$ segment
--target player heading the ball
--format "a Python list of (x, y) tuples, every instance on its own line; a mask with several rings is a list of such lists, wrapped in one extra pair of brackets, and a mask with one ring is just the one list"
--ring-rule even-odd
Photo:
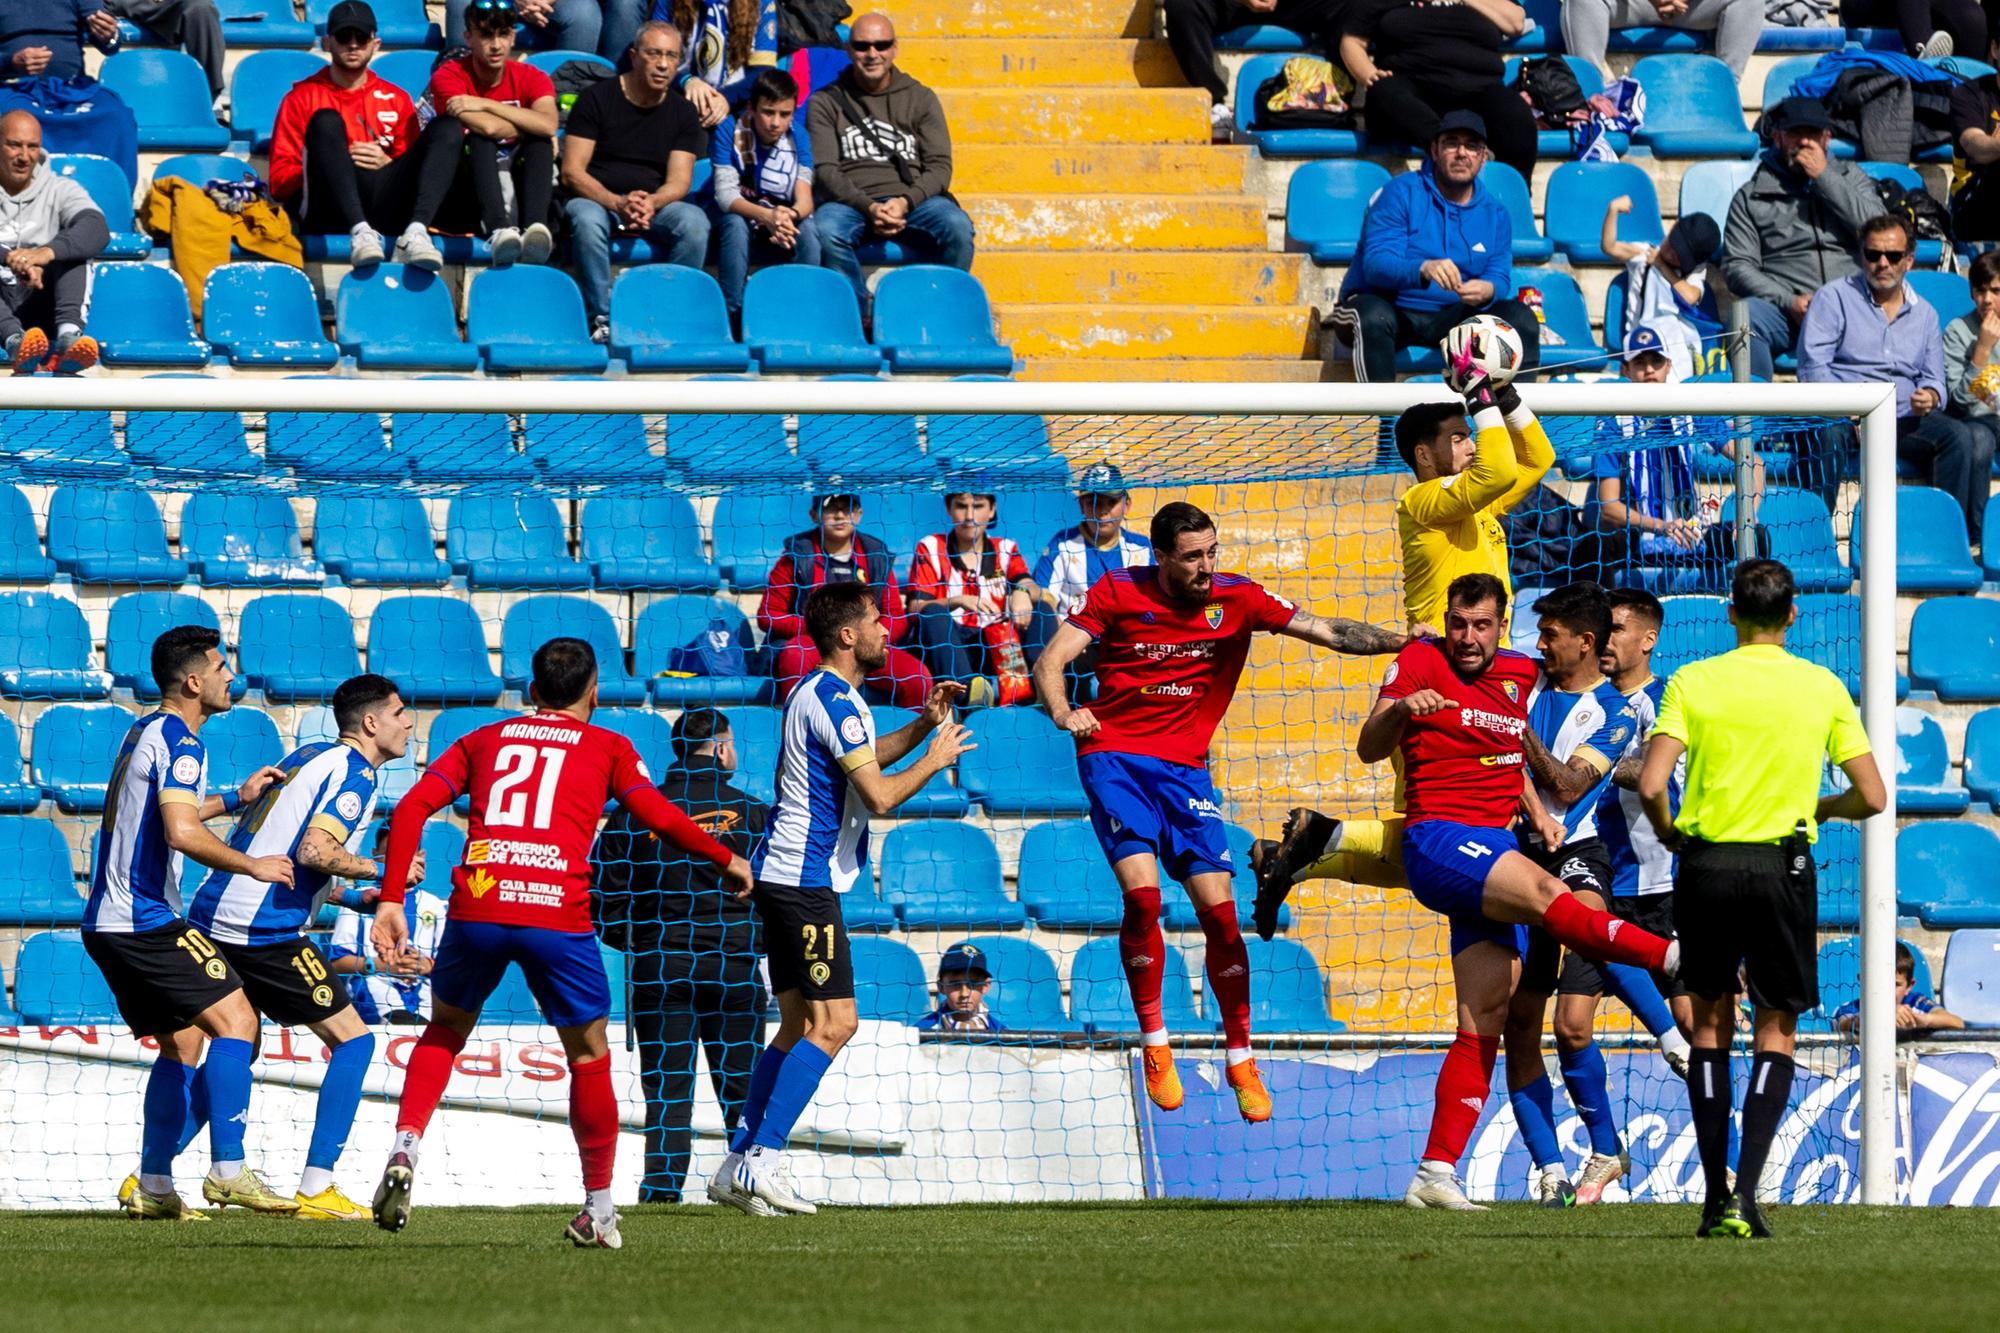
[[(1159, 926), (1161, 868), (1185, 885), (1205, 937), (1209, 992), (1224, 1019), (1228, 1079), (1246, 1121), (1266, 1121), (1273, 1111), (1250, 1049), (1250, 967), (1232, 895), (1233, 867), (1219, 798), (1206, 767), (1210, 742), (1232, 699), (1254, 632), (1276, 633), (1343, 653), (1387, 654), (1404, 647), (1405, 635), (1351, 620), (1313, 616), (1240, 574), (1219, 572), (1219, 536), (1211, 516), (1189, 503), (1163, 505), (1150, 524), (1157, 565), (1117, 570), (1102, 576), (1045, 647), (1033, 670), (1038, 694), (1054, 722), (1074, 736), (1091, 822), (1122, 891), (1120, 954), (1141, 1031), (1147, 1092), (1163, 1111), (1180, 1108), (1185, 1096), (1170, 1054), (1162, 1008), (1165, 943)], [(1097, 645), (1096, 695), (1088, 708), (1070, 707), (1064, 672), (1095, 641)]]
[(751, 887), (750, 867), (659, 794), (630, 739), (588, 723), (597, 706), (597, 662), (589, 643), (561, 636), (539, 646), (532, 660), (533, 713), (477, 727), (436, 757), (395, 811), (371, 941), (379, 957), (395, 957), (409, 938), (403, 899), (426, 819), (469, 794), (471, 809), (463, 864), (454, 870), (448, 920), (431, 975), (434, 1016), (410, 1052), (393, 1149), (372, 1205), (377, 1226), (397, 1232), (407, 1224), (420, 1141), (482, 1007), (511, 963), (517, 963), (546, 1020), (556, 1027), (570, 1067), (570, 1124), (582, 1162), (586, 1204), (564, 1231), (575, 1246), (617, 1249), (622, 1243), (611, 1190), (619, 1124), (606, 1032), (611, 996), (589, 906), (590, 852), (604, 804), (615, 798), (667, 843), (714, 863), (740, 895)]

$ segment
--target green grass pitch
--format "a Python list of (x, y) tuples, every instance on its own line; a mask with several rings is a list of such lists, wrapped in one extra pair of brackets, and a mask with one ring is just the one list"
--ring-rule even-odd
[(364, 1224), (303, 1223), (231, 1213), (208, 1224), (133, 1224), (116, 1215), (0, 1213), (6, 1327), (27, 1330), (172, 1327), (426, 1330), (777, 1329), (910, 1328), (1035, 1333), (1043, 1329), (1459, 1329), (1776, 1330), (1993, 1328), (1999, 1321), (2000, 1210), (1910, 1210), (1802, 1207), (1773, 1210), (1773, 1242), (1696, 1241), (1693, 1207), (1613, 1206), (1556, 1213), (1509, 1205), (1483, 1215), (1424, 1214), (1383, 1202), (1285, 1205), (1109, 1204), (824, 1210), (817, 1218), (753, 1220), (714, 1207), (639, 1207), (626, 1212), (622, 1252), (578, 1252), (561, 1239), (561, 1210), (423, 1210), (394, 1237)]

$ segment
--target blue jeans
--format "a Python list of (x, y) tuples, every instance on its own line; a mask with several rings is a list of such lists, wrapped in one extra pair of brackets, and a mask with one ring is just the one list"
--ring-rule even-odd
[(1748, 325), (1751, 332), (1750, 352), (1753, 374), (1767, 380), (1772, 379), (1774, 357), (1795, 351), (1797, 332), (1787, 312), (1771, 302), (1758, 298), (1745, 298)]
[[(969, 272), (974, 258), (973, 223), (957, 203), (944, 196), (935, 196), (915, 206), (907, 216), (904, 236), (935, 252), (936, 261)], [(862, 242), (869, 226), (865, 215), (848, 205), (835, 201), (817, 204), (815, 212), (824, 265), (844, 275), (853, 286), (865, 312), (870, 299), (854, 248)]]
[(733, 318), (741, 314), (744, 292), (751, 267), (795, 262), (811, 266), (821, 265), (822, 251), (814, 215), (802, 220), (795, 249), (787, 250), (772, 242), (767, 233), (752, 228), (749, 219), (734, 213), (718, 214), (719, 241), (717, 264), (719, 277), (727, 308)]
[(654, 6), (654, 0), (602, 0), (602, 24), (597, 47), (599, 54), (616, 64), (635, 40), (638, 27), (648, 18)]
[[(593, 320), (608, 314), (611, 291), (610, 243), (616, 218), (610, 210), (586, 198), (572, 197), (563, 208), (571, 232), (572, 254), (588, 316)], [(696, 269), (702, 268), (708, 247), (710, 228), (708, 216), (700, 207), (680, 200), (658, 210), (644, 235), (652, 244), (669, 246), (667, 262)]]
[[(540, 28), (523, 22), (517, 30), (517, 42), (522, 49), (543, 50), (577, 50), (591, 53), (598, 49), (600, 29), (605, 16), (600, 0), (556, 0), (547, 25)], [(446, 0), (446, 47), (464, 44), (464, 16), (471, 0)]]

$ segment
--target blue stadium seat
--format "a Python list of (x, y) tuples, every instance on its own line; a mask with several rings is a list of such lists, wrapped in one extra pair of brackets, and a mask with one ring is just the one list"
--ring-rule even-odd
[[(423, 0), (371, 0), (371, 6), (377, 17), (379, 39), (385, 48), (421, 47), (435, 49), (442, 44), (439, 27), (429, 21)], [(305, 18), (324, 36), (328, 16), (337, 0), (305, 0)], [(434, 57), (424, 52), (409, 52), (414, 57), (420, 57), (426, 69)], [(378, 56), (374, 64), (378, 70), (386, 57)], [(413, 96), (420, 95), (424, 85), (420, 82)]]
[(1223, 51), (1280, 52), (1290, 55), (1308, 50), (1313, 45), (1307, 34), (1277, 25), (1251, 22), (1217, 33), (1214, 40), (1216, 49)]
[[(787, 444), (783, 417), (776, 414), (669, 414), (666, 420), (666, 450), (669, 467), (680, 470), (694, 487), (709, 484), (734, 487), (758, 481), (800, 486), (809, 481), (811, 470), (806, 460), (793, 454)], [(793, 531), (804, 525), (793, 519)]]
[(0, 697), (41, 699), (102, 699), (110, 692), (110, 673), (93, 668), (91, 660), (92, 635), (76, 602), (45, 591), (0, 591)]
[(107, 247), (96, 257), (108, 260), (142, 260), (150, 257), (153, 247), (151, 239), (135, 222), (132, 183), (121, 167), (106, 158), (91, 154), (52, 153), (48, 160), (52, 170), (81, 184), (104, 216), (111, 234)]
[(1060, 978), (1053, 959), (1042, 947), (1018, 935), (982, 935), (955, 942), (950, 948), (967, 948), (983, 959), (992, 980), (985, 998), (987, 1010), (1009, 1030), (1069, 1033), (1080, 1029), (1064, 1011)]
[(1938, 597), (1920, 602), (1912, 618), (1908, 638), (1908, 672), (1914, 688), (1931, 690), (1947, 702), (2000, 700), (2000, 602), (1976, 597)]
[(529, 413), (524, 416), (525, 453), (546, 480), (558, 484), (665, 481), (668, 474), (666, 459), (650, 451), (644, 418), (636, 414), (601, 415)]
[(55, 563), (45, 555), (37, 532), (35, 517), (23, 492), (16, 486), (0, 484), (0, 582), (42, 582), (54, 577), (56, 570)]
[(77, 892), (68, 846), (59, 828), (51, 821), (14, 815), (0, 816), (0, 926), (39, 928), (76, 925), (82, 922), (85, 899)]
[(724, 709), (738, 750), (739, 762), (735, 781), (740, 789), (768, 805), (775, 799), (774, 778), (781, 748), (781, 712), (773, 707), (747, 705)]
[(256, 708), (234, 708), (210, 718), (199, 734), (208, 756), (208, 789), (212, 792), (234, 791), (260, 767), (275, 764), (286, 755), (286, 748), (275, 723), (267, 713)]
[(921, 264), (892, 269), (883, 274), (875, 294), (875, 338), (893, 373), (1010, 373), (1014, 367), (1013, 349), (998, 342), (985, 290), (972, 274), (943, 265)]
[[(665, 707), (683, 707), (695, 703), (740, 704), (770, 701), (775, 689), (756, 650), (754, 633), (740, 608), (729, 598), (687, 595), (656, 598), (641, 612), (634, 630), (634, 670), (644, 683), (649, 679), (653, 700)], [(680, 652), (693, 646), (698, 636), (721, 633), (745, 656), (745, 676), (665, 675), (661, 672), (686, 672), (692, 664)]]
[(455, 572), (465, 575), (471, 588), (547, 589), (588, 587), (590, 576), (588, 567), (569, 556), (566, 525), (551, 499), (540, 495), (492, 495), (466, 494), (452, 502), (447, 518), (446, 555)]
[(116, 483), (129, 471), (128, 461), (116, 446), (109, 413), (95, 411), (0, 411), (0, 461), (33, 478), (73, 479), (101, 484)]
[[(1545, 160), (1560, 161), (1574, 157), (1575, 150), (1571, 134), (1565, 129), (1537, 129), (1537, 155)], [(1582, 95), (1587, 99), (1602, 93), (1604, 85), (1602, 75), (1595, 65), (1579, 56), (1563, 55), (1563, 60), (1577, 80)], [(1630, 145), (1630, 136), (1622, 131), (1605, 135), (1605, 143), (1620, 155), (1625, 155)], [(1513, 56), (1503, 66), (1502, 80), (1511, 87), (1518, 77), (1521, 59)], [(1553, 48), (1559, 48), (1562, 44), (1559, 30), (1553, 40)], [(1518, 46), (1511, 49), (1528, 49)]]
[(100, 262), (92, 265), (91, 294), (86, 330), (98, 341), (103, 362), (111, 367), (140, 364), (204, 367), (210, 358), (209, 346), (196, 333), (183, 279), (172, 269), (162, 265)]
[[(1906, 163), (1864, 161), (1857, 164), (1866, 175), (1877, 181), (1890, 181), (1908, 190), (1924, 191), (1928, 188), (1914, 168)], [(1915, 264), (1921, 268), (1934, 268), (1942, 261), (1944, 241), (1933, 238), (1918, 238), (1915, 243)]]
[(347, 583), (441, 587), (450, 580), (450, 566), (435, 555), (435, 539), (421, 501), (413, 495), (389, 493), (328, 494), (318, 499), (314, 535), (315, 552), (329, 573)]
[(344, 353), (354, 356), (360, 369), (473, 371), (479, 367), (479, 350), (459, 340), (456, 313), (448, 286), (436, 275), (395, 262), (349, 271), (342, 279), (336, 297), (335, 339)]
[[(241, 416), (231, 411), (149, 411), (126, 414), (125, 447), (131, 460), (159, 472), (194, 472), (207, 479), (223, 475), (254, 477), (263, 470), (263, 460), (249, 449)], [(178, 378), (182, 373), (170, 372), (153, 377)], [(191, 378), (208, 378), (200, 375), (187, 375)]]
[[(404, 756), (387, 761), (379, 766), (378, 810), (391, 811), (418, 779), (415, 743)], [(314, 705), (303, 710), (299, 716), (294, 744), (300, 746), (317, 741), (332, 742), (339, 740), (339, 732), (330, 705)], [(440, 865), (434, 859), (427, 867), (427, 884), (436, 882), (440, 874)], [(448, 873), (451, 864), (457, 864), (456, 857), (442, 868), (444, 875), (444, 897), (449, 895)], [(364, 844), (364, 853), (374, 844), (371, 836)], [(427, 826), (426, 839), (431, 831)]]
[(435, 57), (423, 50), (387, 50), (377, 55), (370, 64), (373, 73), (402, 89), (414, 100), (422, 98), (427, 90)]
[(1831, 669), (1858, 699), (1860, 688), (1860, 598), (1842, 593), (1804, 593), (1796, 598), (1797, 621), (1790, 637), (1792, 651)]
[(216, 151), (228, 146), (230, 133), (215, 120), (206, 74), (195, 60), (178, 50), (135, 49), (106, 58), (99, 71), (99, 80), (131, 109), (137, 125), (137, 147), (142, 151)]
[[(1067, 488), (1002, 488), (992, 532), (1012, 538), (1020, 545), (1025, 555), (1038, 556), (1051, 539), (1074, 528), (1081, 518), (1076, 494)], [(926, 532), (940, 531), (943, 527), (941, 499), (926, 515)]]
[(45, 931), (26, 938), (16, 959), (14, 1005), (27, 1022), (46, 1025), (71, 1024), (113, 1024), (121, 1021), (114, 996), (94, 961), (85, 953), (80, 934), (68, 931)]
[(732, 491), (717, 499), (712, 526), (715, 539), (715, 559), (734, 590), (761, 590), (788, 537), (810, 525), (803, 496), (798, 494), (751, 491)]
[(615, 71), (615, 66), (609, 61), (594, 52), (567, 49), (531, 50), (523, 58), (529, 64), (552, 76), (565, 64), (575, 61), (584, 61), (601, 65), (608, 71)]
[(1033, 484), (1068, 485), (1071, 479), (1068, 462), (1050, 447), (1046, 420), (1038, 416), (991, 414), (931, 414), (927, 419), (927, 441), (930, 458), (944, 470), (953, 483), (998, 488)]
[(591, 719), (593, 724), (618, 733), (632, 742), (653, 778), (657, 780), (676, 762), (672, 750), (672, 723), (664, 714), (632, 707), (607, 707), (596, 710)]
[[(1120, 955), (1119, 941), (1114, 937), (1101, 937), (1087, 942), (1073, 957), (1070, 976), (1070, 1013), (1073, 1020), (1095, 1030), (1107, 1032), (1136, 1032), (1138, 1024), (1133, 1012)], [(1174, 945), (1166, 944), (1162, 994), (1163, 1017), (1170, 1031), (1203, 1031), (1209, 1028), (1195, 1008), (1186, 960)]]
[(1973, 306), (1968, 279), (1962, 274), (1915, 268), (1906, 278), (1909, 285), (1917, 294), (1934, 307), (1941, 325), (1947, 327), (1956, 319), (1973, 311)]
[[(115, 685), (131, 690), (143, 703), (159, 700), (160, 690), (152, 676), (150, 656), (152, 642), (163, 632), (177, 625), (197, 624), (221, 631), (220, 621), (214, 609), (197, 594), (144, 590), (120, 596), (109, 609), (105, 659)], [(238, 697), (248, 688), (240, 676), (233, 691)]]
[(769, 266), (753, 274), (746, 285), (742, 315), (743, 341), (766, 373), (823, 374), (849, 371), (876, 372), (882, 367), (881, 353), (866, 341), (852, 287), (833, 270), (794, 264)]
[(898, 941), (874, 937), (850, 938), (849, 945), (860, 1018), (913, 1024), (931, 1009), (931, 983), (917, 954), (909, 946)]
[(378, 604), (370, 620), (368, 651), (370, 669), (395, 681), (406, 703), (425, 705), (492, 703), (503, 689), (503, 681), (490, 670), (483, 627), (470, 603), (450, 596), (406, 595), (387, 598)]
[[(247, 154), (268, 152), (278, 108), (294, 84), (328, 67), (325, 57), (307, 50), (266, 50), (249, 53), (238, 63), (230, 77), (230, 133), (234, 147)], [(227, 34), (233, 43), (233, 32)]]
[(40, 788), (36, 784), (22, 781), (25, 768), (17, 732), (11, 722), (0, 729), (0, 813), (28, 813), (35, 810), (41, 799)]
[(425, 741), (424, 751), (426, 764), (433, 763), (455, 742), (481, 727), (523, 716), (519, 710), (489, 706), (458, 706), (444, 708), (433, 719)]
[(1969, 808), (1970, 794), (1954, 777), (1942, 728), (1931, 714), (1915, 708), (1900, 705), (1896, 710), (1897, 748), (1896, 814), (1961, 814)]
[(267, 415), (265, 452), (267, 460), (307, 475), (337, 480), (395, 480), (408, 476), (408, 461), (389, 447), (377, 415), (366, 412), (273, 412)]
[(194, 574), (207, 587), (319, 586), (326, 577), (318, 563), (304, 555), (297, 520), (289, 501), (281, 495), (264, 492), (246, 493), (196, 492), (183, 509), (181, 519), (181, 547)]
[[(850, 932), (881, 934), (896, 932), (902, 928), (894, 905), (886, 902), (877, 895), (872, 885), (865, 879), (843, 897), (841, 908), (843, 923)], [(741, 783), (740, 773), (734, 781)]]
[(2000, 931), (1967, 929), (1953, 932), (1946, 944), (1942, 995), (1935, 995), (1943, 1008), (1961, 1018), (1970, 1029), (2000, 1027)]
[(1818, 1007), (1799, 1016), (1798, 1027), (1802, 1032), (1828, 1032), (1834, 1029), (1833, 1015), (1841, 1006), (1860, 998), (1859, 942), (1857, 937), (1847, 936), (1826, 941), (1819, 946), (1817, 963), (1820, 1003)]
[(1964, 783), (1972, 797), (2000, 812), (2000, 709), (1988, 708), (1975, 713), (1968, 722), (1964, 744)]
[(315, 43), (312, 23), (298, 19), (290, 5), (273, 6), (266, 0), (216, 0), (216, 6), (222, 20), (225, 39), (231, 47), (290, 47), (306, 49)]
[(1252, 1024), (1255, 1031), (1278, 1033), (1315, 1033), (1344, 1031), (1345, 1025), (1332, 1019), (1327, 1012), (1327, 983), (1316, 962), (1304, 945), (1286, 938), (1266, 942), (1252, 935), (1245, 938), (1250, 963)]
[(1964, 513), (1957, 501), (1940, 489), (1907, 484), (1897, 487), (1896, 579), (1898, 592), (1976, 592), (1984, 579), (1971, 553)]
[(413, 477), (420, 481), (473, 483), (482, 482), (532, 482), (535, 474), (534, 464), (514, 447), (509, 417), (496, 413), (433, 413), (411, 412), (392, 415), (391, 436), (394, 451), (408, 461)]
[[(1982, 571), (1988, 581), (2000, 582), (2000, 542), (1989, 551), (1982, 542), (1981, 565)], [(2000, 495), (1988, 498), (1983, 515), (1982, 531), (1986, 531), (1985, 524), (2000, 524)], [(1993, 527), (1993, 531), (2000, 532), (2000, 527)]]
[(1779, 60), (1766, 69), (1761, 100), (1763, 112), (1767, 114), (1789, 95), (1793, 82), (1811, 72), (1819, 60), (1819, 55), (1800, 55)]
[(1391, 175), (1382, 165), (1365, 159), (1351, 158), (1305, 163), (1294, 172), (1287, 187), (1286, 220), (1286, 250), (1306, 253), (1314, 264), (1324, 266), (1346, 265), (1354, 260), (1360, 241), (1367, 207)]
[(938, 820), (906, 822), (895, 827), (881, 843), (881, 885), (883, 898), (896, 906), (905, 929), (1005, 929), (1026, 926), (1026, 915), (1020, 904), (1005, 896), (998, 853), (988, 832), (967, 823)]
[(1085, 819), (1047, 821), (1029, 826), (1022, 839), (1017, 876), (1022, 903), (1035, 924), (1044, 930), (1117, 930), (1122, 918), (1122, 894), (1092, 827)]
[(748, 371), (751, 353), (732, 334), (722, 292), (716, 280), (705, 272), (675, 265), (658, 264), (624, 269), (613, 285), (610, 312), (609, 352), (635, 372)]
[(1860, 921), (1860, 839), (1858, 826), (1848, 822), (1834, 821), (1820, 824), (1814, 850), (1817, 873), (1820, 928), (1830, 930), (1859, 930)]
[[(1567, 365), (1593, 366), (1604, 361), (1606, 355), (1592, 331), (1590, 317), (1577, 281), (1569, 273), (1547, 268), (1516, 268), (1513, 272), (1517, 298), (1530, 287), (1540, 294), (1543, 325), (1539, 333), (1542, 371)], [(1441, 368), (1441, 359), (1433, 349), (1429, 354), (1435, 368)], [(1404, 354), (1399, 352), (1398, 365), (1401, 369)]]
[(2000, 837), (1987, 827), (1961, 819), (1912, 823), (1898, 831), (1896, 847), (1896, 879), (1899, 915), (1916, 915), (1926, 928), (2000, 927)]
[(1234, 84), (1235, 136), (1238, 143), (1254, 143), (1264, 157), (1351, 157), (1361, 154), (1362, 137), (1358, 130), (1322, 128), (1273, 129), (1260, 126), (1255, 94), (1261, 82), (1281, 72), (1285, 61), (1294, 53), (1255, 55), (1238, 70)]
[[(1766, 489), (1756, 515), (1772, 542), (1769, 557), (1783, 561), (1792, 570), (1797, 587), (1803, 591), (1845, 592), (1852, 586), (1854, 574), (1840, 559), (1826, 503), (1812, 491), (1787, 488)], [(1721, 521), (1726, 525), (1734, 523), (1736, 497), (1732, 494), (1723, 506)]]
[[(211, 271), (204, 290), (203, 334), (232, 365), (331, 368), (339, 360), (339, 349), (323, 336), (317, 300), (309, 280), (296, 268), (278, 263), (230, 263)], [(298, 53), (265, 52), (261, 55), (286, 55)]]
[(215, 179), (234, 182), (257, 177), (259, 173), (245, 156), (225, 153), (188, 153), (165, 158), (155, 167), (152, 180), (156, 183), (168, 179), (182, 179), (202, 187)]
[(608, 363), (606, 347), (592, 342), (581, 294), (574, 280), (562, 270), (548, 266), (523, 264), (479, 271), (470, 282), (465, 339), (479, 350), (489, 373), (603, 372)]
[(1704, 213), (1711, 217), (1720, 229), (1726, 220), (1729, 207), (1735, 195), (1756, 171), (1755, 161), (1702, 161), (1691, 164), (1682, 177), (1677, 216), (1684, 217), (1694, 213)]
[(969, 722), (977, 747), (963, 756), (958, 767), (960, 784), (989, 816), (1015, 815), (1036, 817), (1084, 813), (1088, 807), (1077, 772), (1074, 744), (1066, 733), (1058, 731), (1038, 708), (1012, 707), (983, 710)]
[(151, 494), (136, 488), (92, 488), (71, 486), (58, 489), (51, 497), (47, 523), (48, 550), (59, 569), (83, 583), (179, 583), (187, 580), (187, 564), (169, 555), (164, 523)]
[(31, 739), (31, 776), (46, 798), (54, 800), (61, 811), (68, 814), (95, 813), (103, 808), (111, 775), (126, 735), (136, 718), (133, 713), (118, 705), (107, 703), (60, 703), (46, 710), (36, 722)]
[(915, 416), (818, 413), (799, 416), (799, 453), (810, 462), (815, 472), (831, 486), (851, 488), (911, 481), (921, 482), (936, 475), (937, 467), (923, 452), (918, 440)]
[(341, 682), (361, 672), (352, 619), (339, 604), (321, 594), (271, 594), (252, 599), (243, 609), (239, 633), (240, 670), (252, 689), (261, 690), (271, 701), (280, 703), (317, 702), (329, 699)]
[(1733, 650), (1736, 646), (1735, 630), (1727, 618), (1725, 601), (1718, 597), (1695, 595), (1663, 597), (1666, 616), (1654, 654), (1653, 669), (1658, 677), (1667, 678), (1682, 665)]
[(1751, 158), (1759, 149), (1758, 137), (1745, 127), (1740, 91), (1733, 71), (1716, 56), (1700, 54), (1646, 55), (1630, 72), (1646, 91), (1646, 120), (1632, 138), (1651, 149), (1655, 156), (1685, 157)]
[[(970, 813), (970, 802), (965, 792), (949, 783), (946, 773), (940, 772), (932, 777), (918, 792), (897, 808), (899, 816), (912, 818), (923, 817), (958, 818)], [(906, 725), (917, 716), (912, 710), (888, 706), (874, 706), (872, 711), (878, 739)], [(902, 772), (922, 757), (923, 745), (917, 745), (902, 759), (883, 770), (890, 774)]]
[[(1251, 851), (1256, 838), (1241, 825), (1232, 822), (1225, 825), (1226, 842), (1232, 856), (1233, 868), (1232, 878), (1233, 898), (1239, 923), (1246, 932), (1252, 928), (1256, 883), (1250, 864)], [(1169, 874), (1163, 880), (1163, 922), (1168, 929), (1190, 931), (1201, 929), (1198, 911), (1182, 883)], [(1292, 918), (1289, 905), (1281, 905), (1279, 913), (1279, 930), (1289, 930)]]
[(1602, 223), (1609, 200), (1622, 195), (1632, 197), (1632, 209), (1618, 220), (1617, 239), (1659, 245), (1665, 235), (1653, 182), (1645, 170), (1631, 163), (1564, 162), (1551, 174), (1545, 191), (1544, 215), (1551, 243), (1573, 264), (1609, 264), (1615, 262), (1600, 247)]
[(584, 504), (581, 524), (583, 557), (591, 568), (596, 588), (605, 589), (659, 591), (712, 591), (721, 586), (721, 570), (705, 558), (699, 521), (687, 498), (667, 491), (645, 495), (593, 499)]
[(504, 616), (501, 639), (502, 673), (509, 689), (520, 690), (525, 698), (532, 676), (532, 656), (541, 645), (558, 636), (574, 636), (590, 642), (599, 666), (598, 697), (604, 705), (644, 704), (650, 692), (650, 680), (627, 673), (621, 635), (608, 610), (587, 598), (557, 594), (529, 597), (513, 605)]
[(1513, 168), (1503, 163), (1489, 161), (1480, 174), (1480, 181), (1499, 198), (1509, 214), (1512, 225), (1513, 262), (1537, 264), (1548, 262), (1554, 255), (1554, 244), (1539, 231), (1528, 183)]

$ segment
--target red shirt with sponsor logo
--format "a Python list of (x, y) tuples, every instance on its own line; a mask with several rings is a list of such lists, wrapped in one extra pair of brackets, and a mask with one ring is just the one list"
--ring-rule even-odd
[(589, 906), (590, 853), (604, 805), (653, 784), (631, 742), (622, 735), (560, 713), (543, 712), (485, 725), (465, 735), (429, 764), (427, 775), (441, 778), (456, 796), (469, 794), (471, 807), (464, 863), (454, 870), (449, 912), (453, 919), (583, 932), (592, 928)]
[(1208, 596), (1191, 602), (1169, 598), (1159, 585), (1157, 566), (1114, 570), (1097, 581), (1068, 621), (1098, 641), (1097, 696), (1088, 708), (1101, 724), (1096, 734), (1078, 744), (1079, 754), (1107, 751), (1151, 756), (1186, 765), (1204, 765), (1211, 739), (1229, 705), (1247, 655), (1250, 635), (1284, 629), (1297, 613), (1297, 607), (1243, 575), (1216, 573)]
[[(554, 99), (556, 95), (551, 78), (539, 68), (524, 61), (511, 60), (501, 68), (498, 80), (491, 87), (480, 83), (481, 73), (468, 57), (444, 62), (433, 71), (428, 91), (435, 114), (444, 115), (450, 99), (456, 96), (472, 96), (527, 110), (542, 98)], [(511, 145), (517, 136), (509, 136), (499, 142)]]
[(1523, 734), (1527, 728), (1529, 699), (1540, 669), (1539, 659), (1505, 648), (1499, 649), (1491, 666), (1477, 678), (1465, 679), (1451, 664), (1439, 639), (1411, 640), (1386, 671), (1381, 697), (1398, 700), (1425, 689), (1433, 690), (1461, 706), (1408, 720), (1400, 744), (1404, 762), (1405, 805), (1409, 823), (1440, 819), (1482, 828), (1506, 828), (1517, 813), (1523, 793)]
[(369, 71), (358, 86), (348, 89), (337, 86), (326, 69), (294, 84), (281, 102), (274, 124), (270, 157), (270, 187), (273, 198), (286, 203), (301, 195), (304, 187), (304, 132), (311, 117), (320, 110), (334, 110), (339, 116), (349, 144), (375, 139), (391, 159), (402, 156), (415, 142), (418, 131), (414, 103), (400, 87)]

